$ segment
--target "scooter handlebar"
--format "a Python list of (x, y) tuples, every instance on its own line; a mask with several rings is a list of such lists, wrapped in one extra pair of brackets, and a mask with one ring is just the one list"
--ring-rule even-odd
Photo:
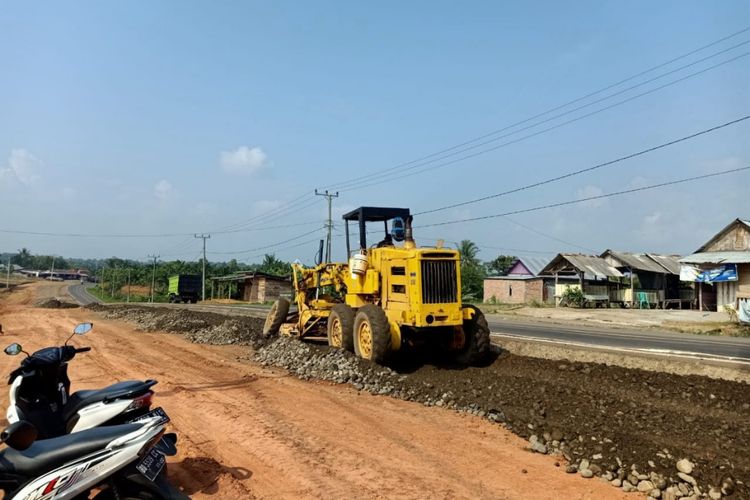
[(76, 353), (80, 353), (87, 352), (91, 350), (91, 347), (84, 347), (80, 348), (76, 348), (75, 351)]

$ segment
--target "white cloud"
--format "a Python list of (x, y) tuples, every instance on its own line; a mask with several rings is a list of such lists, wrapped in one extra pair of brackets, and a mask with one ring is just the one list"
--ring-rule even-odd
[(259, 147), (240, 146), (235, 151), (225, 151), (220, 153), (220, 163), (224, 171), (230, 174), (249, 175), (255, 174), (262, 169), (268, 166), (268, 158), (265, 152)]
[(0, 169), (0, 186), (6, 187), (11, 187), (17, 185), (30, 186), (37, 182), (40, 178), (37, 171), (42, 162), (25, 149), (12, 149), (7, 166)]
[(280, 207), (283, 203), (279, 200), (259, 200), (252, 203), (252, 213), (258, 215), (265, 214), (269, 212), (273, 211)]
[[(591, 185), (587, 185), (577, 190), (576, 195), (576, 199), (581, 200), (593, 197), (600, 196), (604, 193), (602, 189), (597, 186)], [(588, 207), (592, 208), (596, 208), (601, 207), (604, 203), (604, 199), (596, 199), (582, 202), (582, 205)]]
[(171, 183), (164, 179), (161, 179), (154, 187), (154, 193), (156, 197), (160, 200), (165, 201), (172, 197), (174, 193), (174, 188)]

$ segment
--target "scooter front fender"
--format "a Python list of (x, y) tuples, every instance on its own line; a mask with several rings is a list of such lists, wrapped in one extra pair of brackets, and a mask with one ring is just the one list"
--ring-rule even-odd
[(19, 411), (16, 405), (17, 400), (16, 396), (19, 389), (23, 380), (23, 376), (17, 376), (13, 381), (10, 388), (9, 395), (9, 405), (6, 412), (6, 418), (10, 424), (14, 423), (20, 420)]

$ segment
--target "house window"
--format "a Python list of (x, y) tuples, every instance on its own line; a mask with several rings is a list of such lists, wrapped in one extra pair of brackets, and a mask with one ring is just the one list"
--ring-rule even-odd
[(512, 296), (512, 291), (513, 293), (512, 286), (513, 285), (509, 285), (509, 296), (513, 297)]

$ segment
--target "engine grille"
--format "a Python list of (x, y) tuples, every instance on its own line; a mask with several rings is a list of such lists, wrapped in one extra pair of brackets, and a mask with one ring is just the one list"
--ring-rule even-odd
[(422, 285), (422, 302), (425, 304), (448, 303), (453, 303), (457, 301), (457, 284), (456, 261), (452, 260), (439, 261), (423, 260), (421, 263)]

